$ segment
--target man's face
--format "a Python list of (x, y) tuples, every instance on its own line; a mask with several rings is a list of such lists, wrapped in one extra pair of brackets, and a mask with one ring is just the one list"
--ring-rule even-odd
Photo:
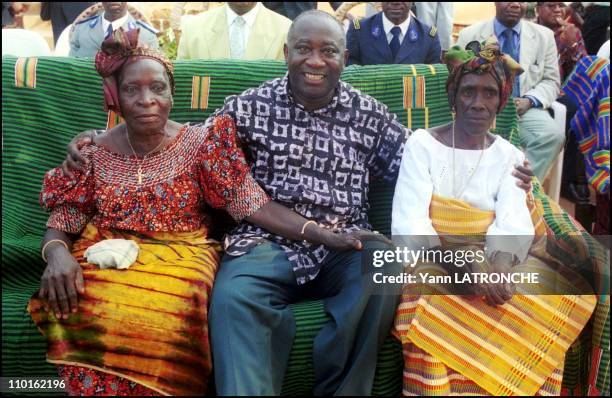
[(102, 2), (103, 7), (105, 11), (105, 18), (110, 21), (114, 21), (126, 15), (127, 11), (127, 2)]
[(398, 25), (405, 21), (408, 17), (412, 4), (411, 2), (382, 2), (382, 9), (385, 16), (392, 22), (396, 25)]
[(496, 10), (496, 18), (503, 24), (508, 27), (514, 27), (524, 16), (526, 12), (527, 3), (523, 2), (495, 2)]
[(329, 19), (310, 15), (299, 20), (293, 30), (284, 49), (288, 70), (290, 84), (297, 101), (308, 109), (316, 109), (327, 105), (333, 96), (348, 56), (344, 43), (344, 33), (339, 25)]
[(255, 2), (227, 2), (228, 6), (238, 15), (242, 15), (246, 13), (255, 7), (257, 3)]
[(565, 17), (565, 13), (566, 7), (564, 3), (560, 2), (545, 2), (541, 4), (538, 4), (537, 9), (538, 16), (540, 23), (547, 27), (557, 27), (561, 25), (561, 20)]

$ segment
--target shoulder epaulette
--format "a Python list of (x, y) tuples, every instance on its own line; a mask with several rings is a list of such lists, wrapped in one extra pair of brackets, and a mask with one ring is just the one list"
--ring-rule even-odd
[(435, 37), (435, 36), (437, 32), (437, 28), (434, 26), (432, 26), (429, 32), (429, 34), (431, 37)]
[(151, 26), (141, 21), (136, 21), (136, 25), (141, 26), (147, 30), (155, 35), (157, 34), (158, 30)]
[(360, 30), (360, 21), (359, 19), (355, 19), (354, 18), (353, 23), (355, 30)]
[(138, 25), (149, 31), (154, 34), (158, 34), (158, 30), (157, 30), (151, 26), (143, 22), (144, 21), (137, 20), (136, 23)]
[(93, 15), (85, 19), (75, 23), (77, 25), (79, 25), (84, 23), (89, 22), (99, 17), (99, 15)]

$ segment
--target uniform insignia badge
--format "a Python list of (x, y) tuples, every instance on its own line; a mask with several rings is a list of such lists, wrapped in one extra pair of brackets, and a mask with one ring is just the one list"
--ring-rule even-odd
[(413, 42), (414, 42), (418, 40), (419, 36), (417, 31), (413, 29), (412, 29), (408, 32), (409, 40)]
[(432, 26), (429, 32), (429, 34), (431, 37), (435, 37), (435, 36), (437, 32), (437, 28), (434, 26)]
[(353, 19), (353, 23), (355, 30), (360, 30), (360, 21), (359, 19), (355, 19), (354, 21)]
[(371, 31), (372, 35), (374, 38), (378, 38), (380, 36), (381, 32), (381, 30), (379, 26), (374, 26)]
[(92, 18), (86, 19), (86, 20), (82, 22), (90, 21), (91, 20), (90, 24), (89, 22), (89, 27), (92, 28), (94, 28), (97, 24), (99, 19), (102, 17), (98, 18), (100, 16), (95, 16)]

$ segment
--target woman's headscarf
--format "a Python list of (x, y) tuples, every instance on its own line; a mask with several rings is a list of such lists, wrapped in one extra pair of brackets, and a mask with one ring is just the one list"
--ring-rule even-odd
[(111, 110), (121, 116), (118, 93), (118, 73), (122, 67), (133, 61), (144, 57), (156, 60), (163, 65), (169, 77), (172, 94), (174, 94), (174, 87), (173, 64), (161, 51), (144, 46), (138, 46), (139, 29), (135, 29), (125, 32), (121, 27), (112, 33), (109, 37), (104, 40), (101, 46), (101, 50), (97, 52), (95, 59), (95, 68), (103, 79), (103, 84), (105, 104), (105, 111)]
[(450, 73), (446, 84), (449, 102), (452, 108), (454, 108), (457, 91), (461, 79), (465, 74), (472, 73), (480, 74), (489, 73), (493, 76), (498, 83), (500, 91), (500, 102), (497, 113), (501, 112), (511, 94), (516, 76), (523, 72), (522, 67), (513, 59), (509, 55), (501, 53), (499, 45), (495, 37), (493, 36), (482, 43), (475, 41), (470, 42), (464, 49), (457, 45), (450, 48), (445, 55), (445, 61)]

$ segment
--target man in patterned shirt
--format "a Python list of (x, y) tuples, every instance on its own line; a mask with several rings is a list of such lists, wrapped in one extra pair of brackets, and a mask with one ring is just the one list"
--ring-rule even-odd
[[(347, 232), (372, 229), (367, 219), (369, 178), (393, 179), (397, 174), (404, 142), (409, 134), (386, 106), (339, 80), (347, 58), (344, 35), (341, 25), (329, 14), (319, 11), (307, 11), (294, 20), (284, 49), (289, 72), (285, 77), (266, 82), (237, 96), (228, 97), (223, 107), (214, 115), (230, 114), (236, 122), (239, 137), (253, 161), (252, 170), (256, 180), (273, 199), (307, 218), (336, 231)], [(325, 308), (331, 319), (315, 337), (313, 349), (313, 361), (315, 373), (315, 395), (371, 395), (378, 349), (388, 335), (397, 304), (397, 291), (373, 295), (373, 287), (362, 270), (360, 251), (336, 252), (305, 242), (287, 240), (247, 223), (241, 223), (225, 240), (226, 253), (215, 281), (209, 316), (217, 392), (221, 395), (279, 395), (293, 340), (295, 324), (289, 304), (305, 298), (323, 299)]]

